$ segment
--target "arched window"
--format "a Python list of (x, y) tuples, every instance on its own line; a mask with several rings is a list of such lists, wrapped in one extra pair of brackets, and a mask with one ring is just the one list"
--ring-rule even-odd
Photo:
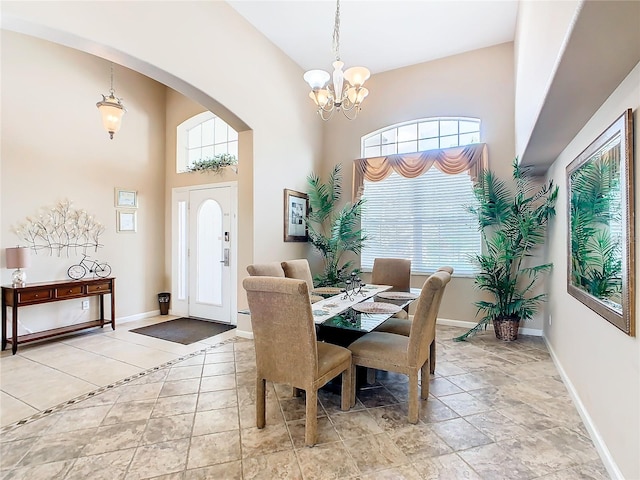
[[(473, 192), (473, 178), (468, 172), (452, 175), (432, 167), (420, 176), (407, 179), (395, 172), (379, 182), (364, 181), (362, 217), (362, 228), (368, 238), (362, 251), (361, 266), (364, 271), (371, 271), (375, 257), (411, 258), (413, 273), (432, 273), (440, 266), (451, 265), (456, 275), (473, 275), (476, 270), (470, 259), (472, 255), (481, 252), (481, 239), (475, 218), (465, 208), (476, 204)], [(362, 156), (368, 158), (463, 146), (480, 142), (480, 120), (471, 118), (427, 118), (390, 126), (362, 137)]]
[(187, 171), (188, 167), (198, 160), (214, 157), (216, 155), (226, 153), (238, 156), (238, 133), (220, 118), (207, 111), (187, 119), (177, 127), (177, 138), (176, 167), (178, 173)]

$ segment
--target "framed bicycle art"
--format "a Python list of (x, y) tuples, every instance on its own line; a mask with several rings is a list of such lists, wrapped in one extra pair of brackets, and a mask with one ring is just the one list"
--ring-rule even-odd
[(284, 189), (284, 242), (308, 242), (308, 233), (306, 221), (309, 209), (309, 202), (307, 194), (288, 189)]

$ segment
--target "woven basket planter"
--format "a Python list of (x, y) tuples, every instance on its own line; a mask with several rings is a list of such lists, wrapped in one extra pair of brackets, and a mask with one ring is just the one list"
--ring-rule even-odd
[(517, 339), (520, 318), (503, 317), (494, 319), (493, 322), (496, 338), (503, 341), (513, 341)]

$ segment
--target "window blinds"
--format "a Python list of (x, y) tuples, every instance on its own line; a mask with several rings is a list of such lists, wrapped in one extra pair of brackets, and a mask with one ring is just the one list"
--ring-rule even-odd
[(441, 266), (452, 266), (456, 275), (474, 275), (477, 270), (470, 258), (481, 251), (481, 238), (476, 219), (466, 210), (467, 206), (475, 205), (472, 180), (468, 173), (449, 175), (433, 168), (417, 178), (405, 178), (394, 172), (385, 180), (378, 182), (364, 181), (364, 203), (362, 213), (362, 228), (367, 237), (361, 256), (361, 268), (365, 271), (371, 271), (375, 257), (408, 258), (412, 259), (412, 273), (431, 273)]

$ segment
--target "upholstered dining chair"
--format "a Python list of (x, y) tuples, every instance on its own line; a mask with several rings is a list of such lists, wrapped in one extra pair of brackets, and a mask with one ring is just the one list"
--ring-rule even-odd
[(281, 266), (284, 272), (285, 277), (304, 280), (308, 286), (310, 297), (312, 303), (322, 300), (323, 297), (313, 294), (314, 285), (311, 270), (307, 259), (295, 259), (281, 262)]
[[(443, 291), (450, 280), (451, 276), (447, 271), (439, 271), (429, 277), (422, 288), (409, 336), (375, 331), (368, 333), (349, 345), (352, 354), (353, 374), (354, 379), (356, 366), (360, 366), (399, 373), (407, 375), (409, 380), (409, 406), (408, 419), (410, 423), (417, 423), (419, 412), (418, 383), (418, 374), (421, 379), (420, 398), (427, 399), (429, 391), (429, 374), (427, 370), (430, 356), (430, 346), (433, 339), (434, 327)], [(355, 404), (355, 381), (352, 387), (352, 404)]]
[(317, 433), (317, 415), (318, 389), (342, 373), (341, 408), (347, 411), (351, 405), (351, 389), (352, 379), (351, 354), (348, 349), (335, 345), (317, 341), (315, 328), (307, 284), (303, 280), (262, 276), (244, 278), (243, 282), (251, 315), (256, 355), (256, 422), (258, 428), (265, 428), (266, 381), (288, 384), (306, 392), (306, 409), (305, 442), (309, 447), (315, 444)]
[(285, 273), (281, 265), (281, 262), (269, 262), (271, 263), (254, 264), (247, 266), (247, 271), (250, 276), (264, 276), (281, 277), (285, 277)]
[[(402, 335), (407, 337), (410, 335), (412, 320), (410, 319), (406, 319), (391, 317), (373, 330), (375, 331), (384, 332)], [(434, 324), (433, 339), (430, 348), (430, 372), (431, 374), (435, 373), (436, 357), (435, 322)], [(444, 271), (452, 275), (454, 270), (451, 266), (445, 266), (438, 268), (437, 272)], [(441, 297), (444, 293), (444, 289), (439, 294)], [(441, 298), (437, 300), (440, 302)]]
[[(402, 258), (375, 258), (372, 270), (371, 283), (378, 285), (390, 285), (393, 287), (388, 291), (402, 291), (407, 292), (410, 290), (411, 272), (411, 260)], [(401, 311), (393, 315), (394, 318), (408, 318), (409, 306), (407, 306)]]
[(411, 260), (400, 258), (375, 258), (372, 271), (371, 283), (379, 285), (390, 285), (393, 287), (390, 291), (410, 291), (411, 269)]

